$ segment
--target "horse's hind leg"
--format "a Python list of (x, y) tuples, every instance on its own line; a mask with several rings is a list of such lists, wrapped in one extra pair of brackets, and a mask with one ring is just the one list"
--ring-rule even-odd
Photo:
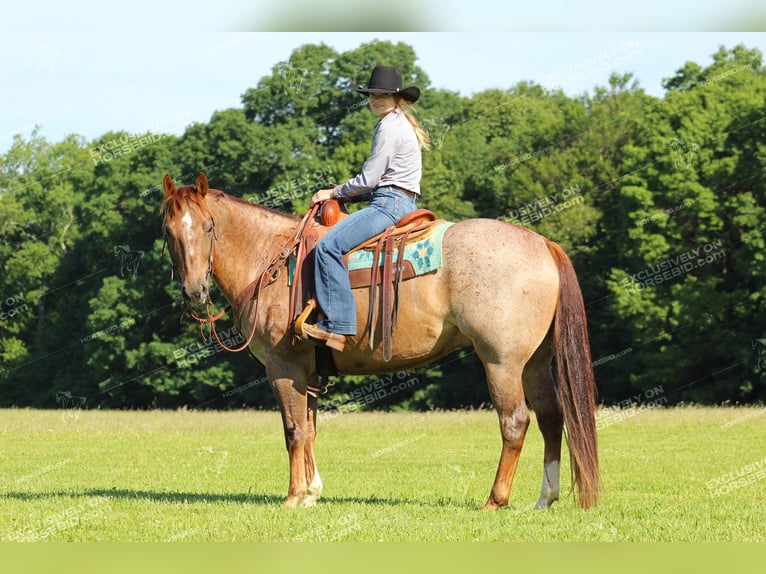
[(495, 510), (508, 504), (512, 483), (520, 455), (523, 443), (530, 420), (523, 394), (520, 369), (487, 361), (482, 358), (485, 365), (490, 395), (499, 417), (502, 440), (502, 448), (500, 460), (490, 495), (484, 507), (485, 510)]
[(535, 414), (544, 442), (544, 467), (540, 495), (535, 507), (539, 509), (547, 508), (559, 498), (560, 486), (560, 463), (563, 422), (562, 411), (555, 390), (551, 369), (552, 354), (550, 334), (525, 366), (523, 374), (524, 392)]

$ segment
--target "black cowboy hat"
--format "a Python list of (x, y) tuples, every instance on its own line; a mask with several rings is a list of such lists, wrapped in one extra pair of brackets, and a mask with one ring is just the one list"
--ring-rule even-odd
[(406, 88), (402, 88), (402, 75), (400, 69), (392, 66), (376, 66), (372, 71), (367, 87), (352, 84), (349, 89), (365, 95), (372, 93), (395, 94), (399, 94), (411, 104), (417, 101), (420, 96), (420, 89), (414, 85)]

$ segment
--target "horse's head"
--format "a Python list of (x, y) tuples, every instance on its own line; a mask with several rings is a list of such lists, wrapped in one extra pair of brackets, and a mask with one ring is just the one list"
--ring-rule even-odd
[(184, 298), (193, 304), (200, 305), (207, 302), (209, 293), (209, 277), (212, 272), (214, 240), (214, 219), (205, 202), (205, 197), (209, 189), (206, 175), (200, 173), (194, 186), (184, 186), (176, 189), (175, 182), (167, 173), (164, 177), (163, 184), (166, 198), (163, 204), (165, 237), (173, 264), (179, 274)]

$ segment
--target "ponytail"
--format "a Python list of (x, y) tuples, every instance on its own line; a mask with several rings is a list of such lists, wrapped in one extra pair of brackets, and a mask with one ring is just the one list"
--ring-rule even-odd
[(397, 98), (397, 104), (414, 130), (418, 141), (419, 147), (422, 149), (428, 149), (430, 146), (430, 138), (428, 132), (420, 126), (420, 125), (414, 114), (415, 109), (413, 105), (408, 103), (401, 98)]

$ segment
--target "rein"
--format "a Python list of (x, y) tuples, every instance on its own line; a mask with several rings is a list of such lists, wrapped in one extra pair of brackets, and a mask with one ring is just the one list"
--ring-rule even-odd
[[(184, 300), (182, 304), (184, 309), (190, 317), (200, 323), (200, 329), (203, 340), (205, 336), (201, 326), (209, 323), (211, 332), (221, 347), (230, 352), (240, 352), (249, 346), (256, 332), (261, 288), (272, 284), (280, 277), (282, 269), (289, 257), (297, 248), (306, 225), (315, 216), (320, 204), (315, 204), (304, 216), (302, 220), (291, 234), (285, 244), (272, 258), (262, 273), (241, 292), (236, 301), (236, 308), (240, 309), (236, 321), (242, 325), (242, 314), (248, 301), (255, 300), (254, 318), (251, 332), (244, 344), (237, 348), (232, 348), (223, 343), (217, 332), (215, 322), (223, 318), (232, 308), (231, 304), (217, 314), (212, 316), (214, 305), (211, 300), (206, 306), (207, 317), (200, 317)], [(211, 247), (208, 268), (206, 278), (209, 278), (213, 271), (214, 249), (217, 238), (214, 224), (211, 240)]]

